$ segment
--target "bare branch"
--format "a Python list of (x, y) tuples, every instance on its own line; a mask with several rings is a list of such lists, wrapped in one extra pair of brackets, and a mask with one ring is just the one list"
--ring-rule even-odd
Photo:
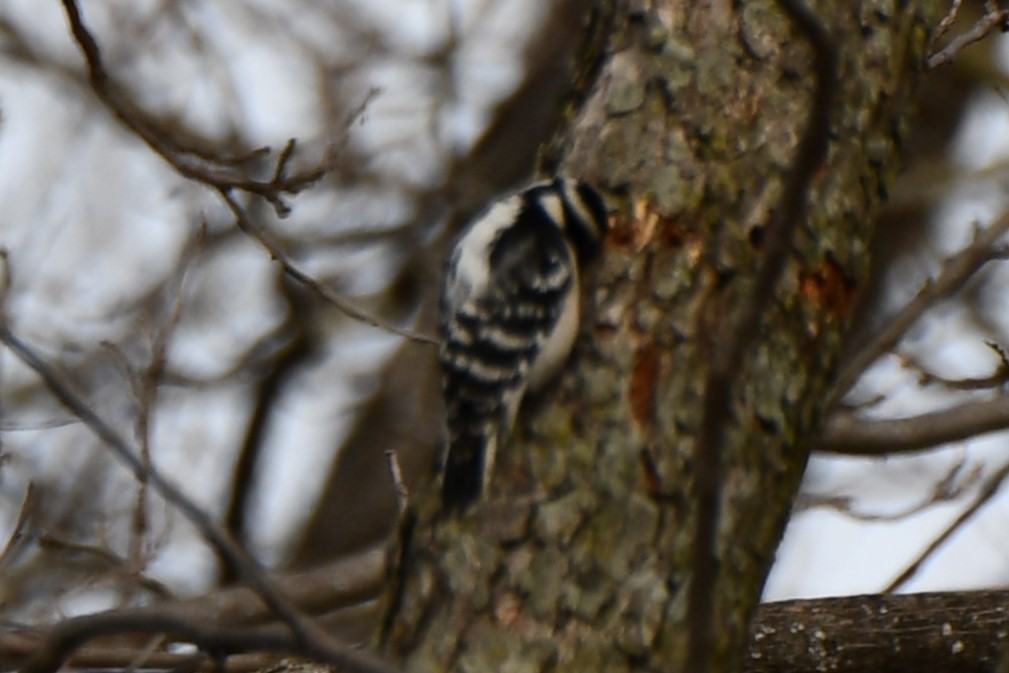
[[(277, 614), (285, 614), (284, 601), (276, 595), (258, 564), (242, 549), (190, 499), (163, 476), (154, 465), (144, 465), (132, 444), (94, 411), (60, 374), (3, 324), (0, 328), (0, 340), (26, 365), (37, 373), (54, 396), (83, 422), (109, 449), (117, 459), (127, 467), (136, 479), (149, 481), (163, 497), (192, 522), (211, 544), (218, 548), (227, 560), (239, 567), (241, 576), (252, 586), (256, 588), (271, 607), (278, 606)], [(294, 625), (299, 622), (298, 617), (293, 617)]]
[(825, 409), (831, 410), (854, 385), (868, 367), (884, 354), (893, 350), (901, 339), (923, 314), (941, 300), (950, 296), (962, 288), (975, 273), (988, 262), (1006, 257), (1006, 249), (998, 243), (1009, 229), (1009, 211), (1005, 211), (994, 223), (985, 228), (976, 229), (973, 241), (965, 248), (944, 262), (938, 277), (927, 280), (915, 297), (897, 313), (879, 333), (866, 341), (847, 361), (840, 373), (828, 397)]
[(816, 451), (858, 456), (873, 456), (920, 452), (951, 442), (965, 440), (988, 433), (1009, 429), (1009, 396), (1001, 394), (989, 400), (968, 402), (943, 410), (900, 419), (882, 420), (871, 420), (860, 417), (849, 411), (836, 411), (828, 419), (815, 447)]
[(173, 594), (165, 585), (152, 578), (144, 576), (140, 571), (109, 549), (102, 546), (70, 542), (48, 535), (38, 536), (37, 543), (40, 550), (51, 550), (63, 553), (70, 553), (83, 556), (98, 562), (102, 566), (114, 570), (122, 571), (127, 570), (139, 587), (161, 598), (170, 598)]
[[(766, 603), (757, 607), (749, 649), (741, 668), (744, 673), (813, 673), (830, 669), (833, 673), (917, 673), (921, 671), (993, 671), (1009, 631), (1009, 590), (851, 596)], [(197, 670), (209, 673), (249, 673), (263, 669), (271, 662), (263, 655), (236, 655), (219, 664), (202, 654), (184, 655), (155, 652), (146, 659), (144, 668)], [(122, 669), (136, 658), (137, 649), (108, 645), (81, 648), (70, 661), (79, 669)], [(29, 634), (0, 634), (0, 659), (15, 663), (39, 645), (36, 637)], [(278, 664), (273, 673), (316, 673), (320, 668)]]
[[(181, 317), (187, 276), (202, 250), (205, 241), (206, 227), (204, 223), (196, 231), (183, 249), (175, 276), (169, 284), (170, 295), (174, 297), (171, 308), (163, 323), (155, 331), (149, 362), (140, 375), (131, 375), (138, 409), (135, 422), (135, 436), (139, 446), (139, 457), (146, 467), (151, 464), (151, 418), (155, 408), (159, 391), (159, 385), (167, 365), (167, 351), (171, 337)], [(135, 504), (131, 519), (130, 559), (132, 576), (142, 576), (142, 569), (146, 565), (144, 540), (148, 529), (149, 492), (146, 480), (141, 480), (138, 485)]]
[[(260, 148), (238, 158), (213, 157), (208, 153), (171, 135), (127, 97), (121, 94), (105, 69), (97, 42), (84, 24), (76, 0), (61, 0), (73, 35), (86, 61), (90, 83), (99, 100), (125, 125), (183, 177), (210, 187), (222, 195), (234, 213), (237, 204), (229, 193), (236, 189), (262, 198), (269, 202), (281, 218), (291, 212), (283, 197), (295, 194), (321, 179), (330, 169), (335, 159), (329, 155), (323, 162), (300, 173), (289, 174), (287, 169), (295, 148), (295, 141), (291, 139), (280, 153), (270, 180), (257, 180), (235, 169), (234, 165), (268, 153), (268, 148)], [(296, 267), (283, 252), (278, 243), (270, 239), (264, 231), (250, 227), (242, 227), (243, 231), (264, 247), (292, 278), (307, 285), (353, 319), (400, 336), (428, 344), (439, 343), (432, 337), (396, 327), (385, 321), (373, 316)], [(353, 112), (345, 127), (363, 111), (375, 94), (374, 89)]]
[[(138, 660), (138, 651), (135, 647), (119, 645), (82, 645), (67, 658), (67, 666), (89, 670), (100, 669), (128, 669), (132, 665), (146, 670), (157, 669), (180, 671), (200, 670), (209, 673), (220, 673), (221, 667), (217, 661), (210, 660), (204, 653), (184, 654), (174, 654), (163, 652), (146, 652), (142, 660)], [(32, 656), (42, 644), (42, 638), (36, 634), (22, 633), (0, 633), (0, 657), (6, 664), (17, 665)], [(263, 668), (268, 662), (265, 655), (236, 655), (229, 658), (224, 668), (229, 673), (249, 673)]]
[[(396, 670), (371, 656), (336, 643), (318, 627), (302, 617), (297, 610), (279, 591), (256, 560), (190, 499), (162, 475), (154, 465), (144, 465), (133, 446), (93, 410), (52, 367), (9, 330), (5, 322), (0, 328), (0, 340), (24, 363), (41, 377), (49, 390), (88, 427), (133, 474), (139, 480), (145, 480), (188, 519), (228, 562), (243, 581), (256, 590), (263, 601), (288, 627), (304, 653), (354, 671), (365, 673), (392, 673)], [(55, 640), (39, 651), (38, 658), (30, 662), (22, 673), (55, 673), (70, 650), (60, 648), (68, 637), (65, 632), (57, 630), (53, 636)], [(78, 641), (70, 639), (71, 646)]]
[(900, 521), (937, 505), (959, 499), (978, 482), (981, 476), (981, 467), (977, 466), (970, 470), (965, 477), (960, 477), (965, 465), (961, 460), (951, 468), (946, 476), (936, 484), (929, 495), (922, 501), (901, 511), (886, 514), (859, 512), (853, 508), (853, 498), (847, 495), (831, 496), (799, 494), (793, 507), (793, 513), (820, 507), (832, 509), (853, 520), (869, 522), (891, 522)]
[(1009, 628), (1009, 613), (1005, 609), (1009, 596), (1008, 591), (978, 591), (900, 595), (869, 595), (822, 599), (787, 601), (760, 606), (743, 670), (747, 673), (811, 673), (828, 670), (834, 673), (860, 673), (981, 672), (992, 671), (1001, 654)]
[[(233, 466), (228, 499), (224, 509), (224, 525), (241, 543), (248, 539), (248, 518), (252, 500), (256, 466), (260, 461), (265, 448), (267, 428), (287, 383), (298, 369), (306, 363), (317, 350), (316, 337), (308, 327), (315, 304), (309, 301), (309, 293), (299, 284), (282, 282), (278, 285), (287, 302), (287, 316), (279, 329), (287, 333), (286, 339), (255, 371), (264, 372), (259, 377), (240, 450)], [(224, 572), (219, 578), (220, 584), (228, 584), (235, 579)]]
[(928, 51), (934, 52), (937, 41), (945, 35), (955, 22), (963, 0), (953, 0), (950, 9), (945, 17), (941, 21), (934, 31), (929, 41), (929, 47)]
[[(204, 652), (212, 653), (216, 656), (227, 656), (234, 653), (267, 652), (307, 655), (313, 648), (283, 628), (273, 627), (256, 628), (220, 626), (204, 620), (194, 620), (188, 615), (178, 615), (167, 609), (155, 613), (139, 610), (123, 609), (62, 620), (50, 629), (44, 643), (21, 669), (21, 673), (53, 673), (78, 648), (93, 639), (104, 636), (141, 633), (146, 634), (167, 634), (172, 642), (195, 644)], [(390, 669), (352, 667), (353, 670), (385, 671)]]
[[(327, 613), (372, 599), (384, 577), (385, 554), (381, 549), (341, 560), (302, 573), (277, 577), (276, 582), (300, 609), (310, 613)], [(137, 619), (159, 619), (166, 613), (197, 625), (203, 622), (242, 629), (252, 633), (275, 622), (275, 618), (259, 596), (244, 586), (217, 591), (205, 596), (131, 609), (130, 614)], [(137, 656), (136, 647), (124, 647), (121, 641), (114, 647), (103, 645), (88, 646), (74, 652), (67, 662), (89, 668), (120, 668)], [(26, 661), (47, 645), (45, 639), (33, 629), (29, 632), (0, 632), (0, 661)], [(153, 668), (168, 668), (185, 663), (193, 664), (189, 656), (174, 655), (158, 652), (147, 659), (147, 666)], [(227, 671), (245, 671), (260, 667), (265, 663), (261, 657), (244, 656), (227, 662)]]
[(14, 528), (12, 532), (0, 553), (0, 570), (1, 572), (18, 554), (24, 547), (25, 541), (24, 532), (28, 523), (32, 516), (35, 505), (35, 486), (30, 481), (25, 491)]
[(106, 70), (98, 43), (84, 23), (76, 0), (61, 0), (74, 39), (84, 56), (90, 84), (97, 97), (118, 119), (183, 176), (215, 188), (236, 188), (262, 197), (271, 203), (282, 214), (287, 208), (282, 199), (282, 194), (294, 194), (320, 179), (328, 171), (328, 165), (324, 164), (297, 175), (285, 176), (285, 168), (293, 147), (293, 139), (281, 153), (272, 179), (267, 181), (255, 180), (236, 170), (234, 166), (266, 155), (270, 148), (258, 148), (236, 157), (217, 157), (195, 144), (188, 143), (169, 133), (121, 92)]
[(948, 378), (930, 371), (913, 357), (905, 354), (898, 355), (905, 367), (914, 368), (919, 374), (919, 384), (923, 386), (931, 384), (938, 384), (951, 390), (966, 391), (989, 390), (1009, 384), (1009, 362), (1004, 351), (999, 345), (992, 342), (985, 342), (999, 357), (1000, 361), (998, 367), (988, 376), (978, 377)]
[(244, 210), (227, 188), (221, 188), (219, 192), (236, 218), (236, 223), (239, 228), (258, 243), (279, 263), (287, 274), (297, 281), (304, 284), (352, 318), (361, 322), (397, 335), (422, 343), (438, 345), (439, 340), (431, 336), (393, 325), (369, 313), (300, 269), (289, 258), (284, 251), (280, 242), (273, 238), (267, 230), (254, 226)]
[[(950, 41), (948, 45), (940, 50), (933, 53), (925, 60), (927, 69), (933, 69), (951, 62), (962, 49), (985, 38), (997, 29), (1005, 33), (1009, 27), (1009, 10), (998, 9), (994, 3), (985, 3), (985, 13), (969, 30)], [(954, 20), (960, 2), (956, 0), (949, 14), (942, 21), (936, 31), (936, 38), (946, 32)]]
[(410, 498), (409, 490), (404, 480), (398, 457), (395, 451), (386, 449), (385, 453), (389, 468), (396, 490), (398, 507), (400, 516), (404, 514), (409, 506)]
[[(273, 581), (303, 613), (315, 615), (331, 615), (343, 610), (354, 609), (375, 599), (385, 577), (386, 554), (381, 548), (343, 558), (304, 572), (274, 576)], [(149, 613), (158, 614), (167, 609), (174, 614), (221, 624), (236, 626), (258, 626), (276, 622), (276, 618), (258, 595), (248, 587), (238, 586), (217, 590), (205, 595), (187, 599), (167, 601), (152, 605), (133, 609), (135, 614)], [(35, 652), (34, 647), (20, 650), (22, 658)], [(0, 635), (0, 642), (12, 642), (9, 634)], [(0, 661), (5, 650), (0, 645)]]
[(921, 567), (936, 551), (943, 544), (987, 503), (995, 496), (1009, 474), (1009, 464), (1006, 464), (986, 481), (974, 502), (951, 523), (940, 535), (936, 537), (908, 567), (883, 590), (884, 594), (893, 593), (909, 581), (918, 571)]

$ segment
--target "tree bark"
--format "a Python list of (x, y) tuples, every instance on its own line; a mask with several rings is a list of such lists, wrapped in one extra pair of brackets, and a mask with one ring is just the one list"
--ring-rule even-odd
[(959, 673), (989, 673), (1003, 659), (1007, 630), (1007, 602), (1009, 595), (1006, 591), (975, 592), (904, 595), (867, 595), (815, 600), (802, 600), (765, 604), (760, 607), (744, 669), (745, 673), (801, 673), (827, 670), (846, 673), (906, 673), (955, 671)]
[(928, 33), (943, 9), (941, 2), (814, 3), (811, 8), (838, 43), (840, 63), (828, 161), (816, 170), (806, 216), (791, 241), (787, 264), (757, 332), (740, 336), (727, 333), (741, 304), (747, 301), (763, 259), (765, 231), (775, 213), (808, 117), (813, 86), (810, 48), (772, 0), (741, 3), (664, 0), (648, 3), (617, 2), (601, 68), (552, 161), (605, 189), (619, 210), (602, 261), (585, 276), (583, 331), (572, 362), (558, 384), (527, 407), (510, 448), (502, 452), (488, 498), (461, 517), (441, 513), (433, 488), (415, 496), (410, 524), (404, 528), (396, 578), (388, 587), (382, 640), (389, 653), (413, 671), (678, 670), (684, 665), (688, 644), (687, 594), (692, 579), (696, 506), (690, 494), (706, 379), (721, 347), (735, 338), (747, 339), (747, 355), (735, 381), (721, 449), (720, 509), (712, 586), (713, 634), (708, 659), (713, 670), (739, 671), (750, 639), (749, 625), (799, 482), (852, 308), (865, 277), (872, 216), (897, 172), (900, 139)]

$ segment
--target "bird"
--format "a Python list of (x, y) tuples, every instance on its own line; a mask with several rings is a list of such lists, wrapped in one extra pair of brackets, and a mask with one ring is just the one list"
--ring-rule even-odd
[(556, 176), (496, 200), (463, 231), (449, 256), (441, 297), (441, 337), (439, 350), (448, 435), (441, 468), (441, 494), (443, 510), (462, 510), (481, 498), (488, 488), (498, 450), (511, 434), (521, 402), (528, 391), (540, 389), (555, 376), (568, 359), (579, 329), (580, 267), (598, 252), (608, 231), (607, 209), (601, 195), (587, 182)]

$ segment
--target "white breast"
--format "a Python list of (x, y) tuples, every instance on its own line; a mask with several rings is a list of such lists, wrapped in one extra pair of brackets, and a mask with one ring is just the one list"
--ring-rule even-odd
[[(569, 291), (556, 326), (533, 363), (529, 375), (529, 388), (535, 390), (546, 384), (560, 369), (565, 363), (575, 342), (579, 326), (579, 286), (577, 265), (572, 263), (572, 280)], [(573, 252), (569, 247), (568, 252), (574, 260)]]

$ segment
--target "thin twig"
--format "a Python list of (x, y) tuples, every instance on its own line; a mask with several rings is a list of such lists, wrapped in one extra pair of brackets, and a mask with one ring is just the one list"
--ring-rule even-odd
[[(145, 645), (139, 649), (131, 660), (123, 673), (135, 673), (146, 665), (151, 656), (157, 651), (162, 648), (168, 639), (164, 633), (159, 633), (150, 637)], [(200, 659), (205, 658), (201, 654)]]
[(1009, 464), (1006, 464), (986, 481), (974, 502), (951, 523), (947, 528), (926, 547), (914, 562), (909, 565), (902, 573), (883, 589), (882, 593), (887, 594), (895, 592), (912, 578), (926, 561), (958, 530), (986, 504), (995, 496), (1009, 474)]
[(751, 296), (741, 299), (739, 312), (726, 332), (729, 336), (726, 343), (716, 345), (714, 362), (709, 370), (704, 392), (700, 429), (695, 441), (693, 494), (696, 505), (696, 527), (688, 601), (689, 640), (685, 671), (700, 673), (707, 670), (711, 644), (715, 581), (717, 572), (716, 533), (720, 516), (721, 456), (726, 427), (730, 425), (732, 384), (739, 379), (739, 371), (766, 309), (771, 301), (787, 260), (794, 231), (805, 213), (811, 182), (826, 157), (829, 143), (830, 119), (836, 85), (837, 55), (831, 36), (815, 14), (796, 0), (777, 0), (779, 6), (810, 46), (814, 55), (815, 90), (807, 124), (790, 171), (776, 215), (767, 228), (764, 257)]
[(61, 0), (73, 37), (85, 58), (89, 83), (101, 102), (129, 129), (181, 174), (185, 177), (217, 188), (236, 188), (263, 197), (283, 213), (286, 209), (280, 194), (295, 194), (320, 179), (330, 168), (325, 164), (309, 169), (303, 173), (286, 176), (284, 168), (293, 148), (293, 139), (282, 153), (271, 180), (257, 180), (235, 170), (231, 164), (243, 163), (267, 153), (268, 148), (259, 148), (236, 158), (220, 159), (191, 144), (186, 143), (168, 133), (127, 97), (123, 95), (105, 68), (98, 43), (84, 23), (76, 0)]
[(228, 189), (222, 188), (218, 191), (236, 218), (236, 225), (245, 233), (260, 244), (283, 269), (285, 273), (297, 281), (307, 286), (352, 318), (361, 322), (394, 334), (425, 344), (439, 345), (438, 339), (422, 333), (396, 326), (369, 313), (320, 282), (294, 264), (285, 253), (281, 244), (267, 231), (254, 225), (242, 207), (233, 196)]
[[(206, 232), (206, 225), (202, 224), (186, 244), (179, 258), (179, 264), (172, 281), (168, 283), (170, 296), (174, 297), (168, 316), (155, 332), (148, 364), (138, 376), (131, 371), (130, 379), (134, 384), (134, 393), (138, 409), (135, 424), (135, 435), (140, 451), (139, 458), (145, 466), (151, 465), (151, 420), (160, 390), (160, 383), (167, 364), (167, 350), (172, 336), (181, 316), (185, 297), (186, 280), (192, 267), (202, 251)], [(144, 553), (144, 542), (147, 537), (150, 493), (146, 479), (138, 483), (135, 504), (131, 517), (130, 558), (131, 576), (142, 576), (147, 560)], [(129, 594), (124, 594), (124, 603), (128, 603)]]
[(939, 301), (957, 292), (982, 267), (988, 262), (1006, 257), (1005, 246), (997, 245), (1009, 229), (1009, 209), (988, 227), (976, 230), (973, 241), (965, 248), (945, 261), (937, 278), (927, 280), (916, 296), (890, 319), (881, 331), (866, 341), (846, 362), (828, 396), (826, 410), (834, 408), (868, 368), (882, 355), (892, 350), (922, 315)]
[[(383, 549), (376, 549), (350, 557), (346, 557), (302, 573), (276, 576), (272, 579), (304, 613), (332, 616), (344, 609), (355, 610), (374, 599), (386, 577), (385, 568), (386, 554)], [(133, 619), (145, 619), (149, 614), (156, 618), (165, 612), (187, 619), (249, 630), (277, 623), (276, 619), (252, 590), (246, 587), (231, 587), (193, 598), (160, 603), (129, 609)], [(90, 645), (74, 651), (66, 664), (85, 669), (119, 669), (132, 660), (136, 651), (135, 646), (127, 647), (121, 639), (116, 646)], [(20, 629), (15, 632), (8, 624), (7, 630), (0, 633), (0, 661), (22, 664), (47, 644), (38, 629)], [(262, 668), (262, 657), (245, 655), (228, 659), (227, 671), (245, 671)], [(157, 653), (148, 660), (148, 668), (174, 669), (177, 664), (193, 663), (188, 657), (177, 658), (165, 653)]]
[(965, 466), (962, 461), (954, 465), (945, 477), (935, 484), (931, 494), (920, 502), (900, 511), (885, 514), (860, 512), (854, 510), (851, 496), (827, 496), (804, 494), (800, 493), (793, 505), (793, 517), (796, 513), (817, 508), (829, 508), (852, 520), (868, 522), (892, 522), (901, 521), (939, 505), (958, 499), (978, 482), (981, 476), (981, 468), (977, 466), (961, 479), (960, 475)]
[(127, 561), (106, 547), (94, 545), (71, 542), (48, 535), (41, 535), (35, 540), (39, 549), (65, 555), (70, 554), (89, 559), (90, 562), (120, 573), (130, 572), (138, 586), (163, 600), (172, 598), (172, 591), (163, 584), (152, 578), (144, 576), (140, 571), (132, 569)]
[[(92, 433), (102, 441), (119, 461), (139, 480), (147, 480), (168, 502), (179, 510), (229, 562), (237, 566), (241, 576), (259, 592), (264, 601), (281, 616), (291, 612), (283, 599), (276, 595), (259, 564), (241, 548), (188, 497), (162, 475), (159, 469), (152, 464), (146, 465), (137, 457), (138, 452), (132, 444), (94, 411), (60, 374), (23, 341), (12, 332), (5, 321), (0, 328), (0, 340), (26, 365), (37, 373), (54, 396), (86, 425)], [(299, 630), (300, 619), (296, 614), (291, 616), (293, 629)]]
[(914, 357), (903, 353), (897, 355), (904, 367), (918, 372), (918, 383), (922, 386), (936, 384), (955, 391), (969, 391), (990, 390), (1003, 387), (1009, 382), (1009, 361), (999, 345), (992, 342), (985, 342), (989, 347), (998, 354), (1000, 359), (999, 364), (992, 373), (985, 376), (974, 377), (949, 378), (930, 371)]
[[(291, 212), (282, 195), (296, 194), (320, 179), (329, 171), (334, 159), (329, 157), (319, 165), (291, 175), (287, 170), (296, 142), (291, 139), (280, 153), (270, 180), (257, 180), (235, 170), (228, 161), (214, 158), (192, 146), (184, 144), (169, 134), (118, 90), (104, 66), (97, 42), (84, 24), (76, 0), (61, 0), (71, 28), (71, 32), (85, 59), (90, 84), (100, 101), (128, 128), (183, 177), (212, 188), (224, 197), (233, 211), (236, 203), (229, 193), (234, 189), (261, 197), (271, 204), (280, 217)], [(267, 242), (266, 232), (254, 228), (242, 229), (267, 249), (291, 277), (308, 286), (353, 319), (400, 336), (423, 343), (438, 345), (438, 339), (406, 329), (399, 328), (370, 314), (301, 270), (293, 264), (276, 241)], [(352, 113), (349, 122), (361, 114), (377, 92), (373, 89)], [(257, 150), (254, 155), (265, 153)]]
[(393, 450), (386, 450), (385, 453), (397, 496), (398, 511), (401, 517), (405, 513), (409, 505), (410, 497), (409, 490), (404, 480), (397, 453)]
[(950, 9), (945, 17), (939, 23), (929, 40), (928, 52), (934, 52), (936, 43), (945, 35), (955, 22), (963, 0), (953, 0)]
[[(969, 45), (979, 41), (998, 29), (1005, 32), (1009, 23), (1009, 10), (999, 9), (991, 4), (986, 2), (986, 13), (969, 30), (953, 39), (943, 48), (927, 57), (925, 66), (929, 69), (933, 69), (951, 62), (959, 52)], [(943, 28), (944, 19), (939, 28)]]
[(4, 571), (5, 566), (13, 562), (24, 547), (26, 538), (25, 533), (26, 528), (35, 510), (36, 496), (34, 483), (29, 482), (25, 491), (14, 528), (0, 554), (0, 571)]
[[(0, 328), (0, 339), (21, 361), (38, 374), (54, 396), (81, 420), (130, 471), (138, 479), (146, 479), (155, 490), (186, 517), (203, 536), (234, 569), (239, 578), (253, 588), (267, 606), (291, 631), (296, 642), (300, 644), (301, 652), (360, 673), (395, 673), (395, 669), (369, 655), (336, 643), (316, 626), (302, 617), (294, 606), (280, 594), (257, 561), (190, 499), (169, 481), (153, 464), (145, 466), (139, 459), (135, 447), (94, 411), (72, 387), (46, 362), (10, 330), (5, 321)], [(54, 673), (78, 643), (57, 629), (50, 640), (24, 668), (22, 673)]]

